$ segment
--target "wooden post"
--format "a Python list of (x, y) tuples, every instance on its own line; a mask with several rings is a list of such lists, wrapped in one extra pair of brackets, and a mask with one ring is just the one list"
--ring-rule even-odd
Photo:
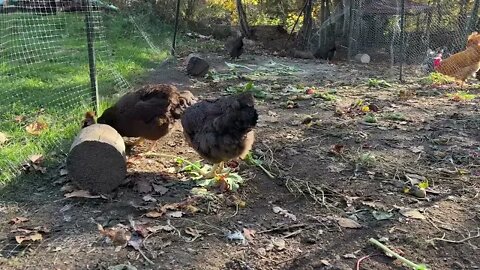
[(400, 37), (400, 69), (399, 80), (402, 81), (403, 81), (403, 66), (405, 59), (404, 54), (405, 56), (404, 50), (405, 50), (404, 46), (405, 28), (405, 0), (401, 0), (401, 15), (400, 26), (401, 30)]
[(176, 38), (178, 29), (179, 19), (180, 8), (181, 0), (177, 0), (176, 11), (175, 21), (173, 37), (172, 44), (171, 55), (173, 56), (175, 55), (176, 43)]
[(89, 66), (90, 84), (91, 94), (91, 98), (95, 113), (98, 115), (99, 106), (99, 102), (98, 83), (96, 73), (96, 63), (94, 43), (94, 26), (92, 16), (93, 7), (90, 0), (86, 0), (82, 3), (86, 4), (85, 22), (86, 26), (87, 43)]

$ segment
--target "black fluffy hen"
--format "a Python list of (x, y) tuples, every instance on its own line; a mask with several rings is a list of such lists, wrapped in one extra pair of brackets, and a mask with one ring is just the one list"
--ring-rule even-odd
[(244, 51), (243, 46), (244, 46), (243, 39), (243, 35), (238, 36), (240, 37), (231, 38), (228, 40), (226, 46), (225, 46), (231, 58), (239, 58), (240, 56), (243, 52)]
[(239, 157), (244, 158), (251, 149), (254, 139), (254, 133), (253, 129), (256, 125), (258, 118), (258, 114), (254, 106), (254, 99), (251, 93), (241, 93), (241, 94), (223, 97), (213, 100), (204, 100), (188, 108), (183, 115), (181, 121), (187, 142), (205, 159), (215, 164), (211, 172), (204, 175), (205, 178), (211, 178), (217, 173), (218, 169), (223, 170), (223, 162)]
[[(144, 139), (152, 140), (156, 141), (170, 132), (173, 128), (175, 123), (181, 116), (186, 108), (195, 102), (194, 96), (188, 91), (179, 92), (175, 86), (163, 84), (147, 85), (135, 91), (126, 94), (113, 106), (109, 108), (98, 118), (97, 122), (110, 125), (123, 137), (140, 137), (140, 142)], [(148, 151), (152, 150), (156, 143), (154, 143)]]

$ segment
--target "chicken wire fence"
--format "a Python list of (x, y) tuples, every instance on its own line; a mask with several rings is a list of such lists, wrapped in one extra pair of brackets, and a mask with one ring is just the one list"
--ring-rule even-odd
[[(2, 97), (0, 101), (0, 183), (11, 179), (27, 168), (43, 171), (41, 166), (34, 166), (38, 159), (38, 154), (47, 152), (65, 145), (78, 132), (82, 115), (88, 110), (93, 110), (98, 99), (95, 92), (96, 85), (101, 97), (110, 97), (130, 89), (130, 85), (113, 62), (115, 58), (115, 50), (109, 45), (105, 20), (112, 16), (118, 16), (116, 7), (92, 0), (72, 0), (68, 1), (50, 0), (23, 1), (19, 0), (0, 0), (0, 92)], [(151, 43), (150, 49), (154, 51), (158, 50), (131, 15), (125, 19), (138, 30), (136, 34), (142, 36), (146, 41)], [(120, 68), (129, 69), (134, 61), (124, 63)]]
[(351, 23), (349, 45), (350, 58), (360, 54), (368, 54), (373, 62), (386, 62), (391, 67), (402, 64), (422, 72), (433, 72), (433, 58), (442, 52), (443, 58), (465, 49), (468, 35), (478, 27), (479, 0), (422, 0), (415, 1), (405, 0), (354, 0), (350, 12)]

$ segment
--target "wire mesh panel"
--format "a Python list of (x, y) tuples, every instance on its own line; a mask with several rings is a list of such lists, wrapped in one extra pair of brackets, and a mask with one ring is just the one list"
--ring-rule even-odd
[[(427, 72), (433, 71), (433, 59), (441, 52), (444, 58), (465, 48), (467, 36), (478, 27), (478, 1), (460, 0), (451, 1), (437, 0), (353, 0), (352, 5), (352, 21), (353, 29), (350, 36), (351, 54), (364, 53), (369, 54), (373, 62), (384, 62), (391, 67), (400, 63), (416, 66)], [(401, 37), (402, 30), (401, 26), (402, 14), (404, 14), (404, 34), (403, 45)], [(404, 54), (402, 58), (402, 45)]]
[(7, 180), (21, 171), (23, 163), (32, 155), (46, 152), (61, 144), (67, 139), (72, 138), (79, 128), (80, 119), (85, 111), (93, 109), (94, 89), (91, 83), (87, 37), (89, 33), (92, 40), (96, 62), (96, 73), (99, 87), (110, 93), (127, 89), (129, 84), (111, 64), (112, 52), (106, 42), (103, 15), (113, 8), (94, 1), (49, 1), (45, 0), (25, 1), (3, 0), (0, 4), (0, 92), (2, 97), (0, 101), (0, 131), (3, 138), (0, 142), (0, 182)]

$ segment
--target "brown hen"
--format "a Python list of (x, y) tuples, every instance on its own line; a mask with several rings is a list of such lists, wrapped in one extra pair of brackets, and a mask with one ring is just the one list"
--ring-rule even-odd
[(203, 173), (204, 178), (211, 178), (223, 170), (223, 162), (239, 157), (244, 158), (251, 149), (254, 141), (254, 133), (253, 129), (257, 123), (258, 115), (254, 105), (254, 99), (251, 93), (241, 93), (241, 94), (223, 97), (213, 100), (204, 100), (188, 108), (183, 115), (181, 121), (187, 142), (205, 159), (215, 164), (209, 173)]
[(454, 78), (460, 82), (462, 88), (465, 80), (475, 74), (480, 68), (480, 42), (477, 38), (473, 39), (472, 40), (472, 34), (467, 42), (467, 48), (463, 51), (457, 53), (453, 55), (442, 61), (435, 71)]
[(187, 91), (179, 92), (175, 86), (162, 84), (155, 85), (147, 85), (135, 91), (126, 94), (114, 105), (106, 110), (97, 120), (98, 123), (107, 124), (113, 127), (122, 137), (139, 137), (139, 143), (146, 139), (155, 141), (148, 151), (151, 151), (155, 146), (157, 140), (166, 135), (173, 129), (175, 123), (181, 116), (186, 108), (195, 103), (195, 99), (191, 92)]
[[(480, 44), (480, 34), (477, 32), (472, 32), (471, 35), (469, 35), (467, 42), (467, 48), (471, 46), (475, 46), (476, 44)], [(476, 76), (475, 76), (479, 81), (480, 79), (480, 70), (476, 72)]]

